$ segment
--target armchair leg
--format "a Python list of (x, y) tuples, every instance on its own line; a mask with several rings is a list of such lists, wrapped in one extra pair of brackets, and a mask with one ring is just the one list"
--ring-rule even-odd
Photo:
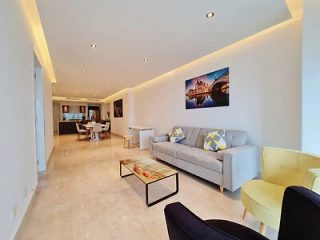
[(246, 209), (245, 208), (242, 216), (242, 219), (245, 219), (248, 213), (248, 210)]
[(224, 187), (220, 185), (220, 192), (223, 193), (224, 191)]
[(267, 227), (262, 221), (260, 224), (259, 231), (259, 233), (265, 236)]

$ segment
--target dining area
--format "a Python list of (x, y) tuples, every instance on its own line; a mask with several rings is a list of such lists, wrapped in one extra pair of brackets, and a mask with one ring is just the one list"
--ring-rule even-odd
[(77, 122), (75, 123), (77, 131), (77, 140), (81, 140), (95, 142), (105, 139), (109, 138), (110, 136), (110, 122), (108, 122), (108, 121), (104, 123), (92, 121), (90, 122)]

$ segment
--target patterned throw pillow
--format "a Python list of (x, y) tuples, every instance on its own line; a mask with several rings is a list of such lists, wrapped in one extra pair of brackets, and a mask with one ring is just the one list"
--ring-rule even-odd
[(176, 143), (184, 139), (185, 137), (185, 135), (182, 129), (180, 128), (182, 127), (175, 129), (170, 137), (170, 142)]
[(226, 141), (225, 134), (226, 136), (226, 130), (224, 129), (220, 129), (208, 133), (207, 137), (205, 138), (204, 145), (204, 150), (209, 151), (217, 151), (226, 149), (227, 146)]

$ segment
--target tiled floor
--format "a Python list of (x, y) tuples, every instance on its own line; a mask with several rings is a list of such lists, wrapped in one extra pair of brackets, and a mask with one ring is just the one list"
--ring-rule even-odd
[[(239, 191), (232, 193), (226, 191), (223, 195), (219, 191), (218, 186), (199, 179), (183, 172), (180, 173), (180, 190), (178, 194), (149, 208), (145, 205), (145, 186), (133, 176), (121, 179), (119, 175), (119, 159), (124, 159), (132, 156), (149, 155), (148, 151), (141, 151), (137, 148), (124, 150), (121, 138), (113, 136), (109, 139), (98, 142), (76, 141), (76, 135), (55, 137), (56, 144), (48, 171), (39, 177), (39, 186), (32, 205), (17, 238), (19, 240), (75, 240), (90, 239), (94, 240), (111, 239), (168, 239), (163, 210), (166, 204), (176, 201), (180, 201), (202, 218), (219, 218), (228, 219), (258, 229), (258, 223), (250, 215), (245, 222), (241, 218), (243, 209), (239, 197)], [(174, 177), (163, 183), (156, 185), (150, 190), (150, 194), (157, 198), (156, 193), (163, 193), (174, 187)], [(268, 229), (267, 235), (272, 239), (276, 239), (276, 232)]]

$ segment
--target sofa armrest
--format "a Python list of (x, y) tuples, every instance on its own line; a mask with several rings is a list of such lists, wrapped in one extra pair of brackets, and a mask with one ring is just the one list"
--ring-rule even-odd
[(258, 175), (258, 168), (260, 157), (259, 151), (258, 147), (251, 145), (242, 145), (244, 146), (236, 147), (224, 150), (218, 152), (218, 158), (223, 161), (223, 177), (222, 186), (232, 191), (236, 190), (243, 185), (243, 183), (254, 178)]
[(169, 136), (166, 134), (162, 134), (164, 135), (159, 135), (151, 137), (151, 143), (164, 142), (169, 141)]
[(304, 178), (304, 181), (303, 186), (305, 186), (307, 188), (320, 194), (320, 168), (312, 168), (314, 169), (309, 169), (306, 174)]

